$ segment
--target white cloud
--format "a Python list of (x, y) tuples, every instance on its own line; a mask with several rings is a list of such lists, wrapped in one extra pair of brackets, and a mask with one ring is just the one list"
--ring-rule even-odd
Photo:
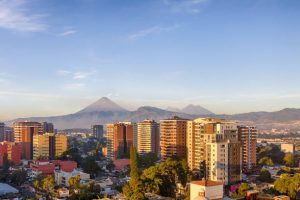
[(28, 0), (0, 0), (0, 28), (18, 31), (25, 32), (41, 32), (46, 30), (47, 26), (39, 20), (44, 16), (46, 15), (40, 14), (29, 14), (28, 4)]
[(77, 33), (77, 30), (68, 30), (60, 34), (60, 36), (66, 36), (71, 35)]
[(86, 79), (95, 74), (96, 72), (95, 70), (87, 71), (76, 71), (74, 72), (66, 70), (58, 70), (57, 73), (59, 76), (68, 76), (72, 78), (74, 80), (79, 80)]
[(171, 8), (172, 11), (177, 12), (182, 12), (192, 14), (198, 14), (201, 10), (201, 5), (204, 3), (208, 2), (210, 0), (163, 0), (163, 3)]
[(139, 38), (145, 37), (151, 34), (156, 34), (164, 32), (168, 32), (173, 30), (179, 28), (179, 25), (172, 25), (174, 26), (165, 27), (155, 26), (142, 30), (139, 31), (128, 36), (129, 39), (131, 40), (135, 40)]

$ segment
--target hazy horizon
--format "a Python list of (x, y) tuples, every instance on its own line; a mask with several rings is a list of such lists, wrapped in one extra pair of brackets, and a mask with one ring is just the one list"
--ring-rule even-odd
[(58, 115), (74, 113), (105, 95), (130, 111), (142, 106), (153, 106), (161, 108), (174, 107), (181, 108), (189, 104), (200, 105), (217, 114), (224, 113), (228, 114), (258, 111), (276, 111), (285, 108), (300, 108), (300, 69), (299, 65), (300, 61), (300, 1), (264, 0), (175, 0), (113, 1), (79, 0), (69, 1), (51, 0), (40, 1), (34, 0), (0, 0), (0, 121), (21, 117)]

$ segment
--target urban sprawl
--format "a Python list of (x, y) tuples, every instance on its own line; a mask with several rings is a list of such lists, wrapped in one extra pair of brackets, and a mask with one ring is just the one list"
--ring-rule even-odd
[(298, 146), (293, 139), (286, 140), (270, 138), (261, 138), (256, 127), (244, 125), (240, 123), (223, 119), (211, 118), (183, 119), (175, 116), (158, 122), (148, 119), (141, 122), (123, 122), (91, 125), (91, 130), (87, 132), (76, 130), (63, 131), (55, 129), (55, 124), (24, 121), (15, 122), (10, 126), (0, 122), (0, 199), (148, 199), (221, 200), (219, 199), (278, 200), (300, 199), (300, 178), (298, 165), (300, 157), (297, 150)]

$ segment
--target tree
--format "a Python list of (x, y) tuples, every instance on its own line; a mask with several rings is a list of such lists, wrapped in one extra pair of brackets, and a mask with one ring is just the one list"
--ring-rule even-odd
[(141, 200), (146, 199), (145, 194), (144, 196), (144, 191), (142, 191), (142, 183), (139, 179), (138, 162), (137, 157), (137, 153), (136, 148), (132, 147), (130, 149), (130, 179), (129, 184), (126, 184), (123, 188), (123, 193), (125, 194), (126, 198), (126, 199), (135, 200)]
[(189, 173), (188, 172), (188, 168), (187, 164), (185, 160), (167, 159), (166, 162), (163, 162), (157, 165), (156, 165), (144, 170), (141, 179), (143, 187), (143, 191), (152, 193), (168, 197), (175, 197), (177, 183), (181, 183), (184, 187), (186, 185), (188, 178)]
[(80, 179), (81, 181), (80, 175), (76, 175), (78, 176), (71, 177), (68, 182), (71, 189), (79, 189), (80, 185)]
[(53, 176), (49, 175), (47, 176), (42, 180), (41, 185), (43, 190), (46, 191), (50, 191), (55, 185), (55, 181)]
[(300, 174), (296, 174), (292, 177), (289, 176), (285, 174), (280, 177), (282, 178), (277, 179), (274, 184), (274, 189), (278, 191), (279, 193), (284, 194), (289, 196), (290, 198), (295, 199), (296, 195), (296, 190), (298, 190), (300, 185)]
[(144, 168), (149, 168), (151, 166), (155, 165), (155, 164), (158, 160), (158, 158), (156, 154), (152, 152), (150, 152), (139, 156), (138, 159), (139, 167)]
[(287, 153), (286, 155), (285, 153), (284, 159), (284, 163), (288, 166), (293, 167), (294, 165), (294, 158), (293, 154), (289, 153)]
[(250, 190), (251, 188), (248, 184), (244, 183), (243, 183), (239, 186), (238, 190), (238, 194), (244, 197), (246, 196), (246, 191)]
[(26, 182), (27, 174), (27, 172), (26, 171), (22, 169), (23, 170), (19, 170), (13, 171), (11, 175), (10, 174), (10, 178), (11, 182), (19, 186)]
[(5, 174), (9, 172), (10, 165), (10, 161), (8, 159), (8, 154), (6, 153), (4, 153), (3, 162), (3, 167), (2, 165), (3, 173), (5, 173)]
[(274, 164), (271, 158), (265, 157), (261, 158), (259, 161), (259, 165), (264, 165), (273, 166)]
[(259, 176), (257, 178), (259, 181), (264, 182), (268, 182), (268, 183), (273, 181), (273, 178), (272, 180), (271, 175), (269, 171), (265, 169), (262, 169), (260, 172)]
[(92, 178), (93, 177), (97, 176), (98, 172), (100, 169), (100, 168), (96, 162), (95, 161), (95, 157), (93, 156), (89, 156), (87, 157), (83, 160), (81, 165), (83, 169), (84, 172), (87, 173), (91, 174)]
[(78, 199), (83, 200), (98, 199), (98, 197), (100, 194), (101, 189), (99, 185), (94, 182), (91, 182), (88, 184), (80, 186), (80, 192), (77, 194), (74, 193), (69, 199), (76, 200)]
[(82, 158), (80, 154), (80, 153), (76, 147), (73, 147), (71, 148), (66, 151), (60, 156), (57, 157), (57, 159), (62, 160), (71, 160), (77, 162), (78, 165), (80, 165), (82, 160)]

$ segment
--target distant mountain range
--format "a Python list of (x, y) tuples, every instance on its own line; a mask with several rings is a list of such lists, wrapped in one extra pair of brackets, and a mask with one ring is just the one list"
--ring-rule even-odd
[(255, 112), (231, 115), (217, 115), (210, 111), (198, 105), (188, 105), (182, 109), (172, 108), (167, 108), (166, 110), (154, 107), (146, 106), (141, 107), (134, 111), (129, 111), (123, 108), (105, 96), (94, 103), (73, 114), (58, 116), (42, 117), (19, 118), (5, 123), (11, 124), (14, 121), (36, 121), (41, 122), (45, 121), (54, 123), (56, 129), (89, 128), (94, 124), (104, 124), (113, 122), (128, 121), (137, 122), (146, 119), (153, 119), (157, 121), (171, 117), (176, 115), (183, 118), (192, 119), (199, 117), (217, 117), (240, 121), (247, 124), (253, 124), (257, 126), (261, 129), (282, 128), (300, 129), (300, 109), (285, 109), (275, 112)]

